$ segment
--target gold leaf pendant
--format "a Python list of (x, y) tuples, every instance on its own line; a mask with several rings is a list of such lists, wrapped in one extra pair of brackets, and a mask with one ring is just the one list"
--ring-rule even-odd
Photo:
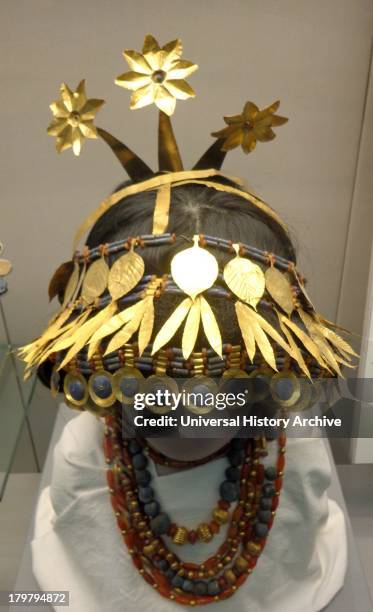
[(106, 288), (108, 283), (109, 268), (103, 256), (101, 258), (95, 261), (89, 266), (82, 285), (81, 297), (85, 304), (89, 305), (93, 303), (95, 299), (102, 295)]
[(273, 266), (270, 266), (265, 273), (265, 283), (267, 291), (278, 305), (290, 316), (294, 308), (294, 299), (291, 285), (286, 276)]
[(236, 257), (227, 263), (223, 272), (223, 276), (226, 283), (229, 288), (239, 299), (255, 308), (263, 295), (265, 288), (265, 280), (264, 275), (260, 267), (249, 260), (239, 255), (239, 245), (234, 243), (233, 247), (236, 252)]
[(177, 253), (173, 258), (171, 262), (171, 272), (173, 279), (180, 289), (194, 300), (196, 296), (204, 291), (213, 285), (218, 275), (218, 264), (216, 258), (209, 252), (198, 245), (199, 239), (198, 235), (193, 236), (194, 246)]
[(210, 306), (206, 300), (202, 295), (201, 297), (201, 313), (202, 321), (204, 332), (208, 341), (210, 345), (217, 354), (222, 358), (222, 341), (220, 332), (216, 318)]
[(130, 251), (115, 261), (112, 267), (111, 267), (108, 279), (108, 288), (113, 301), (119, 299), (131, 291), (136, 286), (143, 276), (145, 267), (144, 261), (140, 255), (133, 250), (133, 243)]
[(66, 286), (62, 308), (66, 308), (64, 307), (71, 302), (73, 297), (76, 292), (79, 282), (79, 264), (75, 260), (74, 264), (74, 268)]
[(182, 347), (183, 355), (184, 359), (188, 359), (194, 348), (198, 334), (200, 324), (201, 314), (201, 298), (202, 297), (198, 296), (193, 303), (189, 311), (186, 321), (183, 334), (182, 341)]
[(132, 311), (132, 315), (128, 322), (116, 333), (110, 341), (108, 345), (104, 354), (105, 355), (109, 354), (118, 349), (122, 347), (132, 336), (139, 328), (143, 317), (146, 304), (146, 300), (142, 300), (135, 304)]
[(163, 346), (169, 342), (181, 325), (193, 304), (193, 300), (189, 297), (183, 300), (163, 325), (157, 334), (153, 344), (152, 355), (159, 351)]

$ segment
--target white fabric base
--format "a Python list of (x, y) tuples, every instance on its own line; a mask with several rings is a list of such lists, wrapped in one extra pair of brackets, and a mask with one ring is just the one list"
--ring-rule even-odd
[[(150, 609), (154, 612), (169, 612), (189, 608), (163, 598), (148, 585), (134, 567), (122, 540), (110, 502), (105, 476), (106, 466), (102, 449), (103, 423), (88, 413), (82, 413), (67, 424), (55, 450), (52, 484), (42, 491), (37, 507), (34, 538), (32, 544), (33, 572), (42, 590), (70, 590), (70, 609), (74, 612), (137, 612)], [(326, 492), (330, 482), (330, 465), (322, 439), (289, 439), (284, 483), (276, 518), (265, 549), (253, 573), (231, 599), (208, 606), (223, 612), (317, 612), (325, 607), (343, 585), (347, 563), (346, 531), (343, 513), (335, 502), (328, 499)], [(153, 486), (161, 503), (174, 522), (191, 527), (209, 518), (226, 465), (226, 459), (222, 458), (212, 463), (178, 473), (156, 476), (153, 469)], [(225, 529), (208, 544), (175, 548), (185, 561), (199, 562), (213, 554), (225, 537)], [(275, 446), (266, 462), (270, 463), (276, 452)]]

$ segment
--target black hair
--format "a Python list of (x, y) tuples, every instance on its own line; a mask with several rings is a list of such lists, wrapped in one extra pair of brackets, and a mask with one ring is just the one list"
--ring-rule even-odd
[[(238, 195), (197, 184), (186, 184), (172, 188), (169, 216), (168, 232), (176, 234), (176, 241), (171, 245), (147, 247), (141, 251), (147, 273), (161, 275), (169, 272), (171, 259), (178, 252), (190, 246), (185, 238), (198, 234), (206, 234), (240, 243), (245, 243), (272, 252), (296, 263), (295, 249), (288, 235), (278, 223), (254, 204)], [(88, 248), (93, 248), (101, 244), (152, 232), (153, 217), (155, 202), (155, 191), (139, 193), (125, 198), (112, 207), (96, 222), (87, 239)], [(210, 297), (209, 303), (224, 327), (223, 342), (240, 343), (241, 337), (234, 312), (234, 302)], [(155, 333), (180, 301), (180, 296), (165, 294), (157, 302), (155, 326)], [(209, 251), (214, 253), (221, 269), (232, 256), (216, 248), (209, 247)], [(174, 345), (179, 345), (181, 331), (171, 340)], [(195, 349), (204, 344), (200, 336)], [(117, 191), (129, 183), (123, 183), (117, 187)], [(115, 255), (112, 261), (119, 256)]]

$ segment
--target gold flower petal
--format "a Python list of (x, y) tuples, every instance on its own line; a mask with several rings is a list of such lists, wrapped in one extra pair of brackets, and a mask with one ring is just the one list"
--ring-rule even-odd
[[(167, 70), (168, 74), (168, 78), (173, 79), (183, 79), (189, 76), (198, 69), (198, 65), (191, 62), (187, 60), (178, 60), (173, 63), (171, 67)], [(166, 66), (164, 63), (164, 69)]]
[(78, 156), (80, 155), (83, 139), (82, 134), (79, 129), (78, 127), (72, 129), (72, 146), (74, 154), (74, 155)]
[(237, 114), (239, 115), (225, 116), (223, 117), (225, 122), (229, 125), (237, 123), (242, 123), (243, 121), (243, 119), (242, 114)]
[(80, 112), (81, 117), (84, 121), (94, 119), (97, 113), (105, 102), (104, 100), (98, 99), (93, 99), (93, 98), (86, 101)]
[(276, 101), (270, 105), (262, 109), (261, 110), (257, 109), (258, 111), (256, 116), (256, 120), (260, 120), (261, 119), (265, 116), (269, 114), (274, 114), (279, 107), (280, 105), (280, 101), (278, 100)]
[(184, 80), (165, 80), (164, 87), (177, 99), (185, 100), (191, 97), (195, 97), (195, 92), (191, 86)]
[(151, 75), (152, 71), (151, 68), (146, 60), (143, 55), (133, 50), (126, 50), (122, 53), (129, 66), (132, 71), (144, 74)]
[(243, 151), (247, 154), (251, 152), (255, 149), (256, 145), (256, 137), (254, 132), (252, 131), (248, 131), (243, 135), (242, 146)]
[(94, 139), (98, 138), (98, 135), (97, 130), (92, 121), (86, 121), (85, 123), (81, 123), (79, 127), (80, 130), (84, 137)]
[(53, 120), (50, 124), (47, 129), (48, 134), (54, 136), (58, 136), (66, 126), (67, 124), (66, 120), (64, 119), (58, 119), (58, 118)]
[(273, 140), (276, 136), (274, 132), (270, 127), (260, 128), (255, 127), (254, 133), (258, 141), (265, 142)]
[(251, 119), (255, 116), (256, 116), (259, 111), (259, 109), (257, 105), (250, 101), (247, 101), (244, 107), (243, 112), (244, 119)]
[(144, 74), (137, 72), (132, 71), (124, 73), (115, 79), (116, 84), (130, 90), (136, 90), (146, 85), (152, 83), (149, 75)]
[(150, 104), (154, 102), (154, 86), (150, 84), (143, 87), (132, 93), (130, 104), (130, 109), (136, 109), (141, 108)]
[(277, 115), (273, 115), (272, 118), (272, 126), (279, 126), (285, 124), (287, 121), (288, 123), (288, 118), (281, 116)]
[(65, 106), (63, 102), (59, 101), (56, 101), (50, 104), (50, 108), (55, 118), (66, 118), (68, 117), (70, 113)]
[(159, 87), (156, 92), (154, 99), (155, 104), (158, 108), (169, 116), (173, 114), (176, 104), (176, 99), (163, 87)]
[(152, 71), (152, 72), (160, 70), (163, 68), (163, 64), (165, 59), (165, 53), (160, 50), (158, 51), (151, 51), (143, 55), (149, 65)]
[(242, 144), (244, 133), (239, 129), (235, 129), (235, 130), (231, 132), (229, 136), (226, 139), (223, 146), (222, 145), (222, 150), (227, 151), (233, 149)]
[(76, 90), (73, 94), (73, 109), (78, 111), (82, 110), (81, 109), (87, 101), (87, 99), (85, 89), (85, 81), (83, 78), (78, 85)]
[(56, 143), (56, 148), (58, 152), (61, 152), (71, 147), (72, 145), (72, 127), (69, 125), (67, 125), (57, 138)]
[(64, 83), (62, 83), (60, 87), (60, 91), (62, 100), (66, 108), (69, 112), (72, 112), (74, 108), (74, 99), (73, 94), (69, 87)]
[(160, 47), (158, 42), (152, 35), (148, 34), (145, 38), (143, 45), (142, 51), (143, 55), (144, 55), (150, 52), (156, 52), (160, 51)]

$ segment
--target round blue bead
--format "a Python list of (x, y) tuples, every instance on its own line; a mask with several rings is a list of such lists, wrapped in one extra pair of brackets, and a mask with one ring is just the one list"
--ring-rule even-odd
[(214, 596), (219, 594), (220, 592), (220, 588), (219, 584), (217, 580), (210, 580), (212, 581), (208, 582), (207, 589), (208, 594)]
[(140, 486), (138, 489), (138, 495), (141, 502), (145, 503), (149, 502), (153, 499), (154, 495), (154, 491), (152, 487), (146, 486)]
[(268, 480), (272, 481), (276, 480), (276, 479), (278, 475), (277, 469), (273, 466), (270, 466), (265, 469), (265, 476)]
[(165, 559), (161, 559), (159, 560), (154, 562), (155, 567), (160, 570), (165, 572), (166, 571), (169, 569), (169, 565), (167, 561)]
[(147, 516), (154, 517), (159, 513), (160, 507), (159, 503), (154, 500), (144, 505), (144, 511)]
[(260, 538), (263, 538), (267, 536), (269, 529), (267, 525), (263, 523), (259, 522), (260, 523), (256, 523), (254, 528), (256, 536)]
[(183, 584), (184, 580), (181, 576), (177, 575), (176, 575), (172, 578), (171, 582), (172, 586), (176, 587), (177, 588), (181, 588)]
[(271, 484), (267, 483), (266, 485), (265, 483), (262, 489), (263, 495), (266, 497), (272, 497), (274, 496), (276, 492), (275, 487)]
[(279, 399), (286, 400), (290, 399), (293, 393), (294, 389), (294, 383), (292, 379), (286, 378), (278, 378), (275, 383), (275, 392)]
[(223, 500), (230, 502), (236, 501), (238, 499), (239, 493), (237, 483), (235, 483), (228, 481), (224, 481), (220, 486), (220, 494)]
[(260, 501), (260, 508), (263, 510), (270, 510), (272, 506), (272, 499), (270, 498), (262, 497)]
[(151, 480), (151, 475), (149, 471), (147, 470), (135, 470), (135, 475), (137, 483), (144, 486), (148, 484)]
[(228, 480), (234, 482), (236, 482), (240, 477), (240, 472), (239, 468), (231, 466), (232, 467), (227, 468), (225, 472), (226, 475)]
[(272, 517), (272, 512), (269, 510), (260, 510), (258, 513), (258, 520), (262, 523), (269, 523)]
[(189, 593), (189, 592), (193, 592), (194, 586), (192, 581), (187, 579), (186, 578), (183, 582), (182, 586), (182, 590)]
[(146, 467), (148, 461), (144, 454), (141, 452), (134, 454), (132, 460), (133, 467), (138, 470), (141, 470)]
[(175, 575), (176, 572), (170, 568), (165, 571), (165, 576), (170, 580), (172, 580)]
[(241, 450), (233, 450), (228, 453), (228, 459), (232, 467), (233, 466), (238, 466), (242, 463), (243, 457), (243, 451)]
[(129, 452), (133, 455), (143, 450), (140, 444), (135, 440), (131, 440), (128, 445)]
[(195, 583), (194, 588), (194, 593), (198, 595), (205, 595), (207, 592), (207, 583), (200, 581), (199, 581)]
[(168, 530), (171, 523), (169, 516), (165, 513), (160, 513), (150, 521), (150, 524), (151, 528), (155, 535), (159, 535), (166, 534)]

